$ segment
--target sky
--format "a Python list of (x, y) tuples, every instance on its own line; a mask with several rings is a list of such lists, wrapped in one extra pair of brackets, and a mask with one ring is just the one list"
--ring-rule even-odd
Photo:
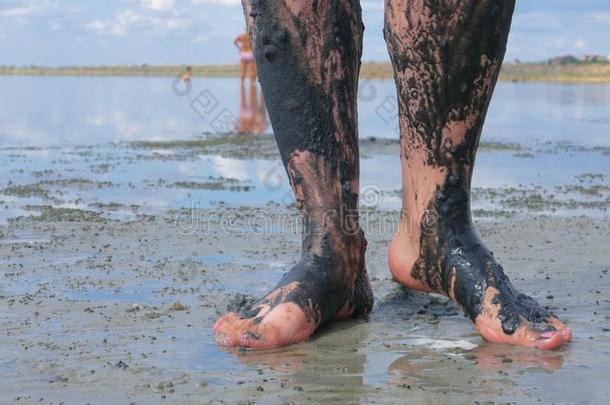
[[(231, 41), (245, 28), (240, 0), (0, 0), (0, 65), (24, 66), (29, 65), (53, 66), (82, 65), (140, 64), (219, 64), (236, 62), (236, 51)], [(506, 60), (538, 61), (565, 54), (583, 55), (588, 54), (610, 55), (610, 0), (518, 0), (507, 50)], [(389, 61), (382, 36), (383, 16), (383, 0), (361, 0), (365, 25), (363, 61)]]

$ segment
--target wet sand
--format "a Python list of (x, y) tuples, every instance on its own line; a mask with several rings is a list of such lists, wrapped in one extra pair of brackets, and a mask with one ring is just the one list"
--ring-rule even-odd
[[(278, 280), (283, 270), (294, 262), (298, 248), (297, 235), (259, 232), (247, 224), (256, 212), (242, 208), (241, 217), (228, 228), (222, 221), (202, 224), (208, 211), (197, 212), (202, 225), (187, 232), (176, 224), (174, 215), (142, 216), (132, 221), (90, 220), (79, 218), (21, 218), (2, 228), (2, 254), (5, 269), (0, 298), (2, 338), (0, 345), (2, 356), (0, 390), (3, 400), (17, 399), (76, 402), (103, 397), (106, 402), (194, 401), (223, 399), (231, 403), (247, 399), (262, 403), (306, 400), (387, 403), (403, 398), (458, 403), (477, 401), (606, 402), (610, 394), (606, 381), (610, 347), (609, 286), (607, 248), (610, 243), (610, 222), (583, 218), (536, 218), (513, 222), (478, 224), (478, 228), (519, 287), (528, 292), (563, 318), (574, 329), (575, 341), (563, 350), (546, 352), (485, 344), (474, 332), (468, 319), (443, 297), (409, 293), (393, 282), (386, 268), (385, 253), (391, 233), (370, 234), (367, 261), (377, 301), (370, 320), (338, 323), (323, 329), (312, 341), (265, 353), (247, 353), (217, 349), (209, 331), (218, 314), (247, 300), (247, 294), (263, 294)], [(370, 213), (374, 219), (385, 213)]]
[[(205, 208), (148, 210), (118, 201), (78, 202), (93, 192), (102, 197), (119, 190), (116, 183), (87, 171), (68, 170), (57, 160), (45, 167), (37, 167), (39, 186), (16, 190), (13, 197), (27, 202), (0, 227), (3, 279), (0, 285), (0, 402), (32, 403), (158, 403), (290, 403), (294, 402), (357, 403), (394, 403), (408, 400), (433, 403), (516, 402), (607, 403), (610, 398), (607, 376), (610, 370), (610, 285), (608, 257), (610, 222), (603, 206), (599, 215), (546, 215), (529, 204), (513, 207), (516, 215), (477, 215), (477, 228), (517, 286), (560, 316), (574, 330), (574, 341), (562, 350), (548, 352), (485, 344), (459, 309), (443, 297), (405, 291), (391, 279), (386, 262), (386, 252), (398, 214), (396, 209), (372, 206), (364, 210), (363, 219), (368, 238), (367, 264), (377, 302), (369, 320), (336, 323), (322, 329), (312, 341), (268, 352), (243, 352), (219, 349), (213, 342), (210, 329), (218, 315), (268, 291), (297, 259), (299, 244), (298, 225), (292, 205), (271, 202), (257, 206), (219, 203)], [(139, 164), (173, 158), (182, 163), (200, 159), (201, 154), (223, 155), (230, 150), (249, 151), (241, 158), (276, 159), (266, 142), (262, 149), (213, 145), (193, 151), (193, 145), (182, 145), (180, 151), (168, 155), (169, 145), (149, 145), (157, 154), (139, 156)], [(202, 180), (193, 188), (216, 192), (238, 193), (235, 202), (251, 193), (244, 182), (217, 178)], [(67, 151), (74, 156), (84, 156), (90, 167), (121, 166), (98, 148)], [(371, 158), (393, 150), (394, 145), (374, 142), (375, 147), (363, 143), (363, 155)], [(174, 181), (157, 193), (186, 185)], [(28, 151), (7, 151), (17, 160)], [(129, 189), (141, 194), (143, 186), (135, 182)], [(494, 196), (481, 192), (482, 206)], [(140, 153), (136, 147), (128, 159)]]

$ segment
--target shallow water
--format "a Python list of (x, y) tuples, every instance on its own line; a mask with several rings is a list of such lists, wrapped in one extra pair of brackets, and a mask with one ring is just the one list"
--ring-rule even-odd
[[(0, 144), (7, 146), (43, 146), (63, 144), (96, 144), (114, 141), (183, 139), (206, 132), (231, 131), (217, 117), (239, 118), (240, 96), (239, 80), (232, 78), (195, 78), (189, 91), (171, 78), (113, 77), (0, 77)], [(502, 82), (497, 85), (488, 114), (483, 139), (524, 143), (554, 141), (568, 141), (587, 146), (610, 146), (610, 85), (523, 83)], [(395, 90), (393, 80), (363, 80), (360, 84), (359, 97), (359, 120), (360, 136), (397, 137)]]
[[(81, 403), (96, 396), (101, 386), (109, 402), (125, 402), (126, 394), (143, 401), (173, 394), (184, 400), (226, 396), (229, 403), (246, 397), (266, 403), (303, 400), (394, 403), (405, 400), (451, 403), (501, 399), (528, 402), (607, 402), (610, 392), (604, 384), (610, 350), (608, 317), (607, 218), (595, 222), (579, 216), (608, 217), (610, 155), (595, 146), (610, 147), (610, 86), (499, 83), (482, 139), (518, 143), (524, 148), (486, 147), (478, 153), (474, 181), (475, 220), (484, 225), (485, 212), (511, 210), (520, 221), (482, 226), (483, 235), (519, 286), (563, 317), (575, 331), (575, 342), (558, 352), (541, 352), (484, 344), (457, 309), (440, 299), (398, 291), (387, 270), (385, 252), (392, 232), (368, 232), (367, 266), (378, 302), (369, 321), (340, 323), (326, 328), (311, 342), (264, 353), (237, 353), (220, 349), (212, 342), (210, 327), (236, 293), (261, 295), (271, 288), (296, 257), (298, 234), (273, 223), (269, 233), (251, 228), (249, 234), (229, 234), (215, 222), (211, 231), (177, 229), (179, 215), (169, 209), (216, 208), (220, 213), (244, 206), (275, 211), (294, 202), (279, 160), (258, 158), (246, 159), (183, 152), (172, 148), (140, 149), (125, 141), (190, 139), (212, 130), (212, 115), (200, 116), (190, 105), (193, 97), (207, 88), (217, 99), (215, 114), (223, 106), (238, 116), (239, 84), (233, 79), (196, 79), (190, 96), (176, 95), (168, 78), (0, 78), (0, 126), (0, 190), (22, 187), (0, 197), (4, 281), (0, 285), (0, 330), (3, 334), (0, 389), (12, 398), (29, 394)], [(391, 219), (398, 219), (400, 178), (398, 154), (362, 153), (363, 207), (388, 210)], [(391, 106), (384, 101), (394, 93), (391, 80), (364, 83), (360, 96), (361, 135), (392, 138)], [(44, 206), (86, 209), (118, 221), (69, 220), (63, 221)], [(173, 311), (170, 306), (177, 301), (189, 307), (186, 311)], [(175, 395), (162, 384), (172, 381)], [(117, 367), (119, 360), (129, 364), (128, 368)]]
[[(134, 149), (128, 141), (192, 139), (217, 128), (216, 116), (228, 111), (229, 117), (239, 117), (240, 87), (236, 79), (196, 79), (188, 95), (177, 93), (171, 78), (0, 77), (0, 83), (5, 90), (0, 96), (0, 162), (0, 199), (5, 204), (0, 210), (0, 223), (21, 215), (37, 215), (28, 207), (47, 204), (51, 198), (56, 206), (98, 210), (104, 204), (119, 205), (104, 213), (109, 218), (130, 220), (138, 213), (156, 213), (172, 208), (254, 205), (263, 206), (270, 202), (291, 205), (293, 199), (287, 179), (278, 160), (251, 159), (247, 160), (215, 155), (191, 155), (185, 158), (172, 149)], [(561, 202), (535, 207), (535, 213), (605, 216), (610, 195), (605, 186), (610, 175), (610, 161), (607, 148), (610, 144), (610, 86), (521, 83), (499, 83), (490, 109), (482, 141), (517, 144), (518, 149), (484, 148), (478, 154), (473, 186), (481, 189), (526, 190), (533, 199), (541, 192), (547, 200), (560, 198)], [(361, 185), (372, 194), (362, 201), (364, 206), (388, 209), (400, 209), (400, 174), (398, 154), (368, 154), (363, 150)], [(393, 99), (393, 82), (389, 80), (369, 80), (361, 83), (360, 100), (361, 136), (394, 137), (395, 107), (390, 104)], [(29, 186), (40, 182), (47, 191), (46, 199), (38, 193), (1, 193), (8, 186)], [(508, 195), (503, 202), (474, 199), (474, 210), (506, 211)], [(210, 177), (224, 182), (237, 180), (240, 192), (226, 184), (220, 187), (190, 187), (189, 184), (209, 181)], [(564, 185), (580, 185), (586, 189), (560, 190)], [(511, 210), (511, 215), (532, 209), (531, 205)], [(579, 178), (583, 175), (595, 175), (584, 182)], [(594, 186), (602, 187), (601, 193), (591, 192)]]
[[(18, 149), (0, 149), (0, 163), (3, 167), (0, 183), (0, 200), (4, 201), (4, 209), (0, 208), (0, 221), (4, 222), (13, 217), (33, 214), (25, 207), (49, 203), (52, 198), (56, 206), (97, 210), (98, 204), (116, 204), (120, 205), (106, 214), (111, 218), (130, 219), (137, 213), (158, 213), (170, 208), (213, 207), (221, 204), (233, 206), (264, 206), (271, 202), (289, 205), (294, 201), (286, 176), (280, 162), (276, 160), (252, 159), (248, 160), (209, 155), (194, 156), (188, 159), (172, 159), (170, 150), (160, 156), (159, 151), (135, 150), (128, 147), (100, 145), (81, 150), (70, 147), (44, 148), (36, 150)], [(537, 153), (531, 157), (521, 157), (513, 152), (483, 150), (478, 154), (473, 186), (482, 189), (525, 189), (582, 201), (606, 201), (610, 195), (605, 186), (610, 175), (610, 159), (604, 154), (593, 152), (558, 151), (551, 153)], [(362, 205), (371, 208), (400, 209), (400, 163), (397, 155), (375, 155), (362, 159), (361, 165), (363, 196)], [(596, 207), (543, 207), (535, 210), (539, 213), (606, 215), (607, 205)], [(40, 184), (48, 193), (46, 198), (25, 193), (3, 194), (1, 190), (15, 186), (26, 186)], [(583, 193), (571, 195), (557, 190), (563, 185), (604, 186), (599, 195)], [(473, 209), (502, 209), (501, 205), (492, 201), (474, 200)], [(196, 185), (211, 179), (219, 179), (220, 189)], [(593, 174), (598, 177), (580, 181), (578, 176)], [(230, 180), (241, 187), (239, 192), (232, 189)]]
[[(172, 151), (165, 152), (133, 149), (126, 144), (93, 146), (84, 149), (67, 146), (32, 150), (19, 148), (0, 149), (0, 202), (0, 223), (21, 215), (37, 215), (32, 207), (51, 204), (57, 207), (85, 209), (104, 212), (107, 218), (129, 220), (139, 213), (161, 213), (168, 209), (203, 208), (225, 205), (237, 207), (243, 205), (263, 207), (271, 202), (289, 206), (295, 201), (281, 163), (277, 160), (253, 159), (248, 160), (210, 155), (196, 155), (188, 158), (172, 157)], [(610, 194), (606, 184), (610, 174), (610, 158), (598, 152), (562, 151), (536, 153), (530, 157), (521, 157), (513, 152), (483, 150), (478, 154), (473, 186), (481, 190), (499, 190), (499, 201), (474, 198), (473, 209), (498, 210), (505, 209), (516, 190), (524, 190), (531, 197), (540, 194), (549, 201), (562, 200), (557, 204), (516, 207), (513, 211), (521, 213), (530, 211), (549, 214), (606, 216)], [(361, 160), (362, 205), (367, 208), (400, 209), (400, 163), (397, 155), (372, 155)], [(560, 190), (565, 186), (579, 186), (583, 189)], [(590, 190), (593, 186), (601, 187), (597, 192)], [(577, 205), (560, 202), (577, 201)], [(213, 185), (206, 185), (212, 179)]]

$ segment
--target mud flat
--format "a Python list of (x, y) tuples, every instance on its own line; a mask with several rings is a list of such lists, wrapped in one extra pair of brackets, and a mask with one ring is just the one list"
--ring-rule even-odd
[(386, 268), (385, 254), (392, 230), (378, 226), (398, 212), (372, 210), (366, 214), (369, 239), (367, 262), (377, 301), (369, 320), (340, 323), (324, 328), (312, 341), (269, 352), (259, 353), (221, 350), (213, 344), (210, 329), (218, 314), (247, 302), (250, 295), (264, 294), (296, 259), (298, 250), (297, 227), (276, 227), (275, 219), (295, 219), (292, 211), (271, 205), (259, 208), (169, 211), (162, 215), (139, 215), (129, 221), (112, 220), (77, 210), (57, 212), (52, 208), (37, 217), (19, 217), (0, 228), (3, 278), (0, 288), (0, 353), (0, 389), (2, 402), (80, 403), (104, 398), (104, 403), (211, 402), (283, 403), (292, 401), (393, 403), (406, 399), (447, 403), (470, 403), (474, 401), (519, 402), (607, 402), (610, 392), (605, 376), (610, 372), (610, 281), (607, 250), (610, 243), (610, 221), (585, 218), (533, 217), (525, 220), (478, 223), (478, 228), (519, 288), (525, 290), (564, 319), (574, 329), (575, 341), (560, 351), (545, 352), (486, 344), (478, 337), (461, 311), (442, 297), (406, 292), (393, 282)]
[[(212, 341), (211, 326), (220, 313), (241, 307), (269, 290), (298, 258), (300, 226), (272, 139), (232, 135), (215, 138), (44, 148), (0, 148), (0, 161), (7, 173), (0, 182), (0, 403), (304, 403), (395, 403), (407, 400), (435, 403), (509, 402), (530, 403), (607, 403), (610, 399), (610, 282), (608, 258), (610, 232), (607, 148), (587, 149), (572, 145), (525, 145), (488, 142), (481, 145), (477, 169), (489, 176), (476, 178), (473, 202), (476, 226), (515, 283), (563, 319), (574, 330), (574, 341), (562, 350), (548, 352), (485, 344), (456, 306), (443, 297), (405, 291), (390, 278), (385, 253), (399, 218), (398, 170), (398, 142), (370, 138), (361, 142), (363, 186), (375, 192), (362, 201), (362, 225), (368, 236), (367, 265), (376, 297), (375, 309), (368, 320), (337, 323), (323, 328), (312, 341), (268, 352), (244, 352), (219, 349)], [(552, 167), (554, 176), (545, 175), (546, 167)]]

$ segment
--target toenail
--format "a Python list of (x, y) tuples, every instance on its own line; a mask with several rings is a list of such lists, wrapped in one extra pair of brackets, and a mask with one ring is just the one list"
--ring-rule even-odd
[(553, 337), (556, 332), (557, 331), (552, 330), (550, 331), (546, 331), (540, 334), (540, 338), (544, 339), (548, 339), (552, 337)]

